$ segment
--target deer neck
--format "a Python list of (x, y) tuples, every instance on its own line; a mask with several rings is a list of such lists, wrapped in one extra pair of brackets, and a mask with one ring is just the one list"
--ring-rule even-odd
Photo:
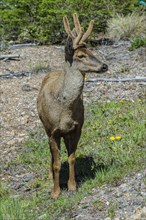
[(64, 75), (63, 88), (62, 86), (61, 98), (65, 102), (69, 104), (71, 104), (75, 101), (81, 96), (83, 88), (84, 80), (83, 81), (83, 76), (79, 70), (77, 69), (77, 65), (74, 61), (71, 67), (67, 61), (65, 64)]

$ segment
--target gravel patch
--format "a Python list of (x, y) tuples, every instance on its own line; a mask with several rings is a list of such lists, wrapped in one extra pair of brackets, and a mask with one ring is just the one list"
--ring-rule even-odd
[(119, 220), (135, 220), (133, 219), (141, 220), (145, 220), (146, 218), (146, 205), (145, 207), (146, 199), (146, 169), (134, 175), (125, 177), (120, 184), (115, 186), (111, 185), (106, 185), (102, 187), (98, 187), (92, 190), (91, 195), (84, 198), (79, 204), (77, 209), (73, 211), (72, 216), (70, 219), (79, 220), (83, 220), (81, 219), (88, 220), (96, 220), (112, 220), (110, 219)]

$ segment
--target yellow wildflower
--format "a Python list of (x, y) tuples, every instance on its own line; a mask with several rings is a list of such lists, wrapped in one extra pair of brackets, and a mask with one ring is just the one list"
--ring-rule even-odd
[(122, 103), (125, 101), (122, 99), (120, 99), (119, 102)]
[(110, 139), (112, 141), (121, 140), (122, 137), (120, 136), (111, 136)]
[(113, 136), (111, 136), (110, 139), (111, 141), (115, 141), (115, 137)]
[(117, 140), (121, 140), (122, 137), (120, 136), (116, 136), (115, 139)]
[(87, 79), (85, 75), (84, 77), (84, 81), (88, 80)]

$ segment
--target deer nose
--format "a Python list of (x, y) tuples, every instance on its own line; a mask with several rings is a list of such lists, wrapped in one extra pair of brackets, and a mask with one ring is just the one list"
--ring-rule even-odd
[(105, 72), (108, 70), (108, 65), (104, 64), (102, 66), (102, 71)]

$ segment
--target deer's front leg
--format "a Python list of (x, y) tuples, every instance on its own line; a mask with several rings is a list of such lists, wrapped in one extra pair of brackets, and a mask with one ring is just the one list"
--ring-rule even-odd
[(76, 191), (76, 187), (75, 172), (75, 159), (76, 161), (75, 153), (79, 139), (80, 139), (81, 131), (80, 129), (75, 129), (74, 131), (64, 137), (65, 144), (68, 152), (68, 158), (69, 168), (69, 172), (68, 189), (70, 191)]
[(75, 155), (75, 151), (71, 153), (68, 158), (69, 168), (69, 175), (68, 186), (68, 190), (71, 191), (76, 191), (76, 187), (75, 172), (75, 158), (76, 160)]
[(55, 199), (59, 196), (60, 192), (59, 177), (61, 165), (60, 160), (60, 138), (50, 137), (50, 146), (52, 157), (52, 167), (53, 173), (54, 183), (54, 187), (52, 192), (51, 195), (52, 198)]

